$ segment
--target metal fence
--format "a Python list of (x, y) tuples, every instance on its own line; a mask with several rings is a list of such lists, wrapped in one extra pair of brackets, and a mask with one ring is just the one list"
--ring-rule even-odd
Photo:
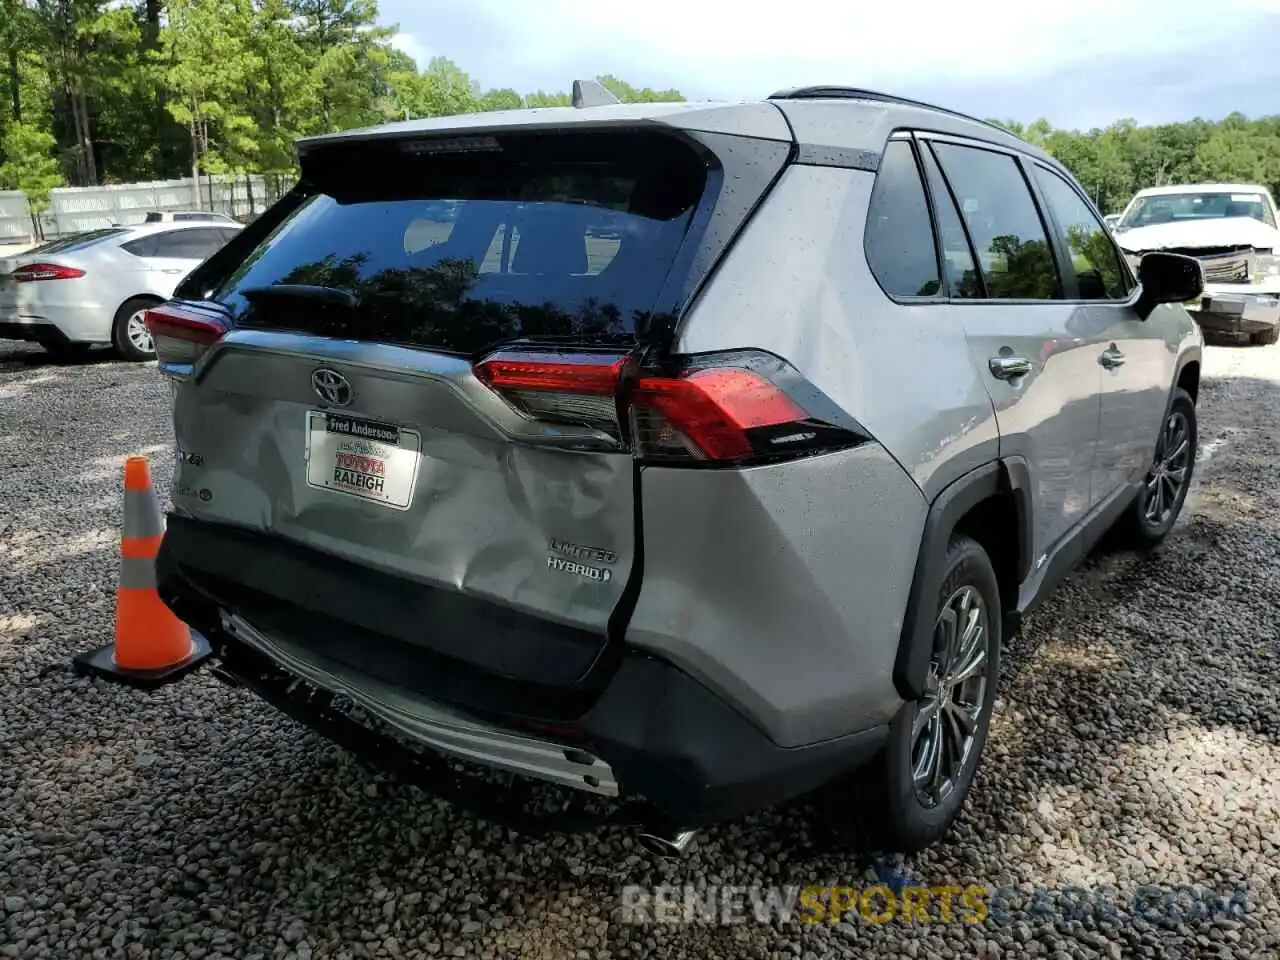
[[(210, 210), (245, 220), (250, 219), (280, 197), (294, 182), (290, 175), (257, 174), (253, 175), (200, 177), (198, 198), (191, 178), (130, 184), (58, 188), (52, 191), (50, 207), (40, 215), (40, 231), (46, 239), (97, 228), (142, 223), (148, 211)], [(25, 195), (16, 191), (0, 191), (0, 244), (33, 242), (37, 239)]]

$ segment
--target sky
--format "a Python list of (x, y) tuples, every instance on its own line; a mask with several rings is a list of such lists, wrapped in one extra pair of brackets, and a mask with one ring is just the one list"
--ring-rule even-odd
[(677, 88), (690, 100), (760, 98), (782, 88), (812, 84), (842, 84), (915, 97), (978, 116), (1029, 122), (1044, 116), (1055, 126), (1085, 129), (1127, 117), (1145, 123), (1221, 118), (1235, 109), (1250, 116), (1280, 113), (1280, 0), (1022, 0), (926, 0), (859, 3), (855, 0), (810, 0), (796, 5), (731, 3), (724, 0), (380, 0), (381, 20), (399, 25), (398, 46), (424, 65), (432, 55), (447, 56), (486, 87), (511, 87), (519, 91), (567, 91), (573, 79), (611, 73), (639, 87)]

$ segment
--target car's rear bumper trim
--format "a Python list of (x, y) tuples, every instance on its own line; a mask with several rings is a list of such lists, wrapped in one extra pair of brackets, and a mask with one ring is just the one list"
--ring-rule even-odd
[[(684, 829), (739, 816), (800, 796), (868, 760), (882, 746), (888, 728), (879, 726), (801, 746), (781, 747), (734, 705), (668, 660), (637, 650), (623, 650), (607, 684), (597, 693), (547, 688), (536, 696), (507, 680), (459, 668), (429, 651), (307, 609), (238, 590), (221, 593), (226, 584), (183, 566), (173, 542), (183, 522), (175, 517), (164, 538), (157, 561), (162, 599), (181, 618), (209, 638), (225, 668), (236, 674), (270, 674), (275, 679), (249, 685), (287, 709), (278, 693), (295, 682), (349, 698), (402, 734), (402, 739), (487, 766), (515, 770), (508, 747), (516, 743), (583, 753), (564, 765), (535, 750), (538, 762), (519, 772), (565, 785), (570, 770), (578, 793), (591, 786), (584, 777), (599, 778), (593, 792), (642, 802)], [(482, 743), (459, 750), (459, 738), (483, 730)], [(305, 703), (296, 710), (313, 720), (315, 711)], [(528, 629), (534, 637), (542, 625), (529, 616)], [(377, 745), (366, 754), (375, 764), (381, 759)], [(227, 556), (243, 564), (246, 557), (232, 549)], [(319, 717), (326, 731), (334, 725)]]
[(444, 706), (397, 687), (318, 658), (286, 640), (266, 636), (241, 617), (223, 612), (220, 619), (224, 630), (296, 676), (334, 694), (343, 695), (407, 737), (410, 741), (468, 761), (611, 797), (618, 795), (618, 785), (609, 765), (580, 749), (573, 749), (480, 723)]
[(68, 339), (59, 328), (50, 322), (42, 321), (27, 322), (0, 321), (0, 339), (5, 339), (45, 344), (62, 345), (68, 343)]

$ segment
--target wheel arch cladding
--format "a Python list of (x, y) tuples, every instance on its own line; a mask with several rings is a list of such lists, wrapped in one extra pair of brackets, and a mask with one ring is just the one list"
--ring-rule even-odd
[(1198, 390), (1200, 382), (1200, 362), (1194, 359), (1188, 361), (1179, 369), (1175, 385), (1185, 390), (1191, 398), (1193, 403), (1198, 403)]
[(985, 549), (995, 569), (1001, 597), (1002, 613), (1007, 616), (1016, 606), (1019, 586), (1030, 573), (1031, 498), (1029, 470), (1022, 458), (1013, 457), (988, 463), (954, 480), (933, 499), (926, 517), (894, 668), (894, 683), (903, 699), (915, 701), (923, 694), (933, 642), (933, 600), (944, 578), (947, 544), (957, 532), (973, 538)]

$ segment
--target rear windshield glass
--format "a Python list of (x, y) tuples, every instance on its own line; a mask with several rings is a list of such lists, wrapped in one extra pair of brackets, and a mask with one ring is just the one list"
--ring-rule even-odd
[[(276, 328), (466, 352), (519, 335), (622, 340), (633, 338), (664, 285), (706, 185), (706, 163), (691, 148), (667, 135), (595, 135), (481, 139), (480, 150), (435, 154), (427, 141), (352, 145), (305, 163), (303, 172), (316, 194), (270, 235), (215, 292), (241, 326)], [(308, 296), (306, 291), (271, 297), (254, 291), (281, 284), (337, 289), (353, 296), (353, 306)]]
[(27, 251), (24, 255), (56, 253), (67, 253), (86, 248), (111, 237), (120, 235), (128, 231), (121, 228), (107, 228), (98, 230), (83, 232), (60, 238)]

